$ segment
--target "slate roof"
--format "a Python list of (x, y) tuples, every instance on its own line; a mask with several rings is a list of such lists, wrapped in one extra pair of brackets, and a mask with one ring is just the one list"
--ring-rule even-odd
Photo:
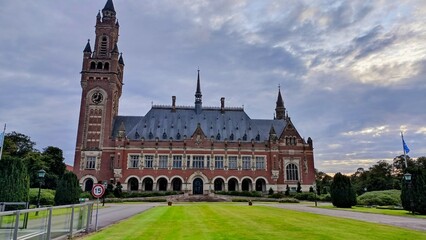
[(252, 119), (246, 114), (242, 108), (225, 108), (223, 114), (220, 108), (204, 108), (198, 115), (193, 107), (177, 107), (174, 112), (171, 106), (153, 106), (149, 112), (144, 116), (117, 116), (114, 121), (113, 132), (113, 138), (117, 137), (120, 126), (124, 124), (126, 137), (131, 140), (136, 140), (144, 138), (146, 140), (154, 139), (165, 140), (173, 139), (174, 140), (183, 140), (185, 136), (190, 139), (199, 125), (207, 137), (222, 141), (226, 139), (229, 141), (238, 141), (238, 139), (245, 142), (250, 142), (252, 139), (259, 142), (269, 139), (269, 134), (272, 125), (278, 137), (279, 137), (283, 131), (286, 124), (285, 120), (274, 120)]
[(108, 0), (105, 5), (103, 9), (103, 11), (106, 10), (111, 11), (115, 13), (115, 9), (113, 3), (113, 1), (112, 0)]

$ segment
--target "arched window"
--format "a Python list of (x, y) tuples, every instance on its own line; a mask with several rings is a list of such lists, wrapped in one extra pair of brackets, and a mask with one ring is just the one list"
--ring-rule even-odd
[(298, 167), (294, 164), (288, 164), (286, 167), (286, 172), (287, 180), (291, 181), (295, 181), (299, 180), (298, 175)]
[(167, 134), (164, 132), (162, 137), (163, 139), (167, 139)]
[(235, 134), (231, 133), (230, 137), (229, 137), (232, 142), (234, 139), (234, 135)]
[(104, 70), (109, 70), (109, 64), (107, 61), (104, 65)]
[(97, 67), (97, 69), (102, 69), (102, 63), (100, 62), (98, 62)]
[(90, 69), (95, 69), (96, 67), (96, 63), (95, 62), (91, 62), (90, 67)]
[(243, 137), (243, 141), (247, 141), (247, 134), (244, 134)]
[(103, 36), (101, 40), (99, 52), (100, 55), (106, 55), (107, 53), (107, 48), (108, 38), (105, 36)]
[(219, 132), (216, 137), (216, 140), (220, 140), (221, 138), (221, 136)]

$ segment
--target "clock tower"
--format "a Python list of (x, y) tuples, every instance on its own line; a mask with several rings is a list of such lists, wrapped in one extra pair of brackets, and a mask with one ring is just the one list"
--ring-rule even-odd
[(118, 113), (119, 99), (122, 93), (124, 64), (122, 56), (118, 50), (119, 24), (116, 18), (116, 14), (112, 0), (108, 0), (101, 12), (98, 13), (96, 19), (94, 49), (91, 48), (90, 40), (88, 40), (83, 52), (83, 61), (81, 75), (81, 82), (82, 92), (76, 145), (74, 170), (81, 170), (85, 169), (105, 172), (107, 166), (102, 166), (101, 162), (105, 149), (109, 147), (112, 131), (112, 126), (114, 118)]

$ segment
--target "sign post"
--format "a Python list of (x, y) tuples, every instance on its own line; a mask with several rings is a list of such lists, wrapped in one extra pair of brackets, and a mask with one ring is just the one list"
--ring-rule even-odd
[(97, 198), (96, 219), (95, 217), (95, 231), (97, 231), (98, 216), (99, 198), (102, 197), (105, 192), (105, 188), (103, 184), (95, 184), (92, 189), (91, 194), (92, 192), (93, 197)]

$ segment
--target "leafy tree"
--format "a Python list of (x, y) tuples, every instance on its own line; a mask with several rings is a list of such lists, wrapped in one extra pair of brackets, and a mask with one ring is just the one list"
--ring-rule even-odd
[(5, 155), (21, 158), (27, 155), (28, 153), (38, 151), (33, 147), (35, 146), (35, 142), (31, 141), (30, 137), (27, 136), (23, 134), (14, 131), (11, 133), (7, 133), (5, 136), (4, 146), (3, 153)]
[(355, 205), (356, 205), (356, 195), (354, 190), (351, 184), (350, 179), (349, 177), (344, 175), (339, 172), (337, 173), (336, 173), (333, 179), (330, 190), (332, 200), (332, 204), (337, 207), (344, 208), (350, 208)]
[(26, 166), (22, 160), (16, 157), (6, 156), (1, 157), (3, 158), (0, 161), (0, 202), (28, 202), (29, 184), (29, 178), (27, 172)]
[(287, 183), (285, 194), (285, 196), (289, 196), (290, 194), (290, 188), (288, 184)]
[(61, 178), (57, 187), (54, 200), (55, 201), (55, 205), (62, 205), (79, 203), (79, 198), (81, 191), (77, 177), (73, 172), (66, 172)]
[(299, 180), (297, 183), (297, 188), (296, 192), (299, 193), (303, 192), (302, 191), (301, 184)]
[(321, 171), (319, 171), (316, 169), (315, 168), (316, 183), (318, 191), (318, 195), (322, 194), (326, 194), (328, 193), (327, 189), (329, 189), (333, 178), (329, 175)]
[[(413, 165), (409, 165), (405, 172), (412, 174), (411, 183), (408, 183), (403, 180), (402, 181), (401, 202), (402, 201), (403, 208), (409, 211), (413, 211), (422, 214), (426, 214), (426, 157), (419, 157), (414, 163)], [(412, 202), (413, 208), (411, 205)]]

